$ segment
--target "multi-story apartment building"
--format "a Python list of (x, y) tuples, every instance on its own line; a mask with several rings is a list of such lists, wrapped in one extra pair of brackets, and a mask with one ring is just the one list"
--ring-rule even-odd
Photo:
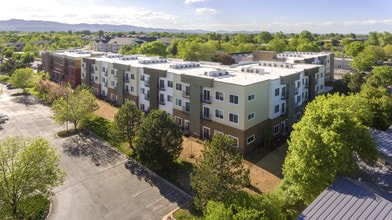
[(283, 53), (277, 54), (277, 59), (279, 60), (283, 60), (286, 62), (300, 63), (313, 64), (323, 65), (325, 68), (325, 72), (324, 76), (326, 81), (329, 81), (334, 79), (334, 53), (324, 52), (285, 52)]
[(102, 55), (102, 53), (98, 54), (90, 51), (80, 50), (72, 50), (68, 51), (44, 52), (41, 54), (42, 60), (42, 69), (48, 72), (50, 76), (51, 80), (56, 81), (54, 82), (69, 83), (73, 88), (81, 84), (81, 61), (83, 57), (87, 57), (99, 55)]
[(147, 112), (154, 109), (161, 109), (172, 115), (183, 130), (192, 135), (205, 139), (211, 139), (214, 133), (223, 133), (232, 137), (234, 146), (238, 147), (241, 152), (245, 153), (264, 142), (278, 138), (286, 133), (296, 121), (300, 119), (306, 102), (323, 92), (326, 69), (325, 65), (315, 64), (261, 61), (229, 66), (223, 66), (216, 63), (204, 62), (186, 62), (175, 59), (163, 59), (158, 57), (109, 55), (98, 57), (82, 57), (81, 83), (91, 86), (95, 94), (119, 105), (127, 101), (133, 101), (142, 109)]

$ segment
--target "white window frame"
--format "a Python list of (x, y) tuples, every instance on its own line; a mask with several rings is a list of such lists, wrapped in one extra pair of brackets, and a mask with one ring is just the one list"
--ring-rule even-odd
[(279, 113), (280, 107), (280, 105), (275, 105), (274, 107), (274, 111), (275, 115), (277, 113)]
[(255, 135), (254, 134), (248, 137), (247, 138), (247, 145), (248, 145), (254, 142), (255, 140)]
[[(224, 110), (219, 109), (215, 109), (214, 114), (215, 118), (222, 120), (224, 119)], [(218, 115), (216, 114), (218, 110), (219, 111), (222, 113), (221, 116), (222, 114), (222, 118), (216, 116)]]
[[(230, 104), (239, 105), (239, 96), (235, 94), (229, 94), (228, 99), (228, 100)], [(233, 100), (234, 102), (234, 97), (237, 97), (237, 103), (233, 102), (231, 102), (230, 97), (233, 96)]]
[[(250, 112), (252, 113), (249, 113), (247, 117), (248, 121), (253, 120), (255, 117), (255, 112)], [(252, 116), (251, 117), (251, 118), (248, 117)]]
[(240, 147), (239, 146), (239, 138), (236, 137), (231, 135), (227, 135), (234, 140), (235, 144), (232, 145), (236, 148)]
[[(235, 124), (239, 124), (239, 115), (231, 112), (228, 113), (228, 118), (229, 122)], [(233, 115), (233, 120), (235, 115), (236, 117), (237, 115), (237, 122), (231, 121), (230, 120), (230, 115)]]
[(182, 100), (180, 98), (176, 98), (175, 105), (181, 107), (182, 105)]
[(280, 123), (276, 124), (275, 124), (273, 128), (273, 133), (274, 135), (278, 135), (280, 132)]
[(255, 94), (253, 93), (249, 95), (248, 96), (248, 102), (254, 101), (255, 99)]
[[(219, 101), (222, 101), (223, 103), (224, 99), (224, 93), (220, 91), (215, 91), (215, 98), (214, 96), (215, 100)], [(217, 99), (217, 93), (220, 93), (221, 95), (222, 96), (218, 96), (222, 98), (223, 99)]]

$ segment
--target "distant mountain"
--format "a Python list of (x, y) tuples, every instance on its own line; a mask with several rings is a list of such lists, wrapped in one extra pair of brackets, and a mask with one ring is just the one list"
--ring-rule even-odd
[(6, 20), (0, 21), (0, 31), (15, 31), (32, 32), (69, 31), (77, 31), (88, 30), (92, 32), (96, 32), (100, 30), (107, 32), (128, 32), (132, 31), (139, 32), (154, 32), (185, 33), (207, 33), (210, 31), (198, 30), (183, 30), (173, 29), (151, 28), (140, 27), (129, 25), (120, 25), (98, 24), (88, 24), (84, 23), (76, 24), (71, 24), (55, 22), (50, 21), (30, 20), (10, 19), (12, 20)]

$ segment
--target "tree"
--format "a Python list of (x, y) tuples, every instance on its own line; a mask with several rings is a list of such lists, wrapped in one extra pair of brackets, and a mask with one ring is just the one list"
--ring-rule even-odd
[(173, 118), (165, 112), (161, 110), (152, 110), (149, 114), (143, 121), (139, 127), (134, 140), (136, 147), (133, 156), (135, 159), (153, 171), (159, 171), (170, 168), (173, 163), (179, 156), (182, 150), (182, 133), (180, 129)]
[(363, 42), (359, 41), (355, 41), (353, 42), (352, 42), (346, 46), (345, 46), (344, 50), (346, 55), (348, 56), (355, 57), (361, 52), (362, 52), (365, 47)]
[(378, 129), (382, 130), (386, 130), (391, 126), (392, 122), (392, 96), (389, 89), (392, 84), (392, 69), (386, 65), (382, 67), (377, 67), (373, 69), (365, 84), (361, 88), (360, 95), (365, 98), (373, 113), (373, 122), (372, 126)]
[(128, 141), (129, 145), (133, 148), (132, 141), (141, 122), (143, 118), (144, 113), (140, 110), (134, 102), (125, 102), (120, 108), (118, 112), (115, 114), (114, 119), (112, 126), (112, 133), (115, 138), (115, 139), (119, 139), (122, 141)]
[(77, 130), (79, 124), (88, 118), (90, 114), (94, 112), (98, 107), (95, 101), (96, 99), (94, 95), (91, 91), (91, 89), (82, 86), (78, 86), (73, 92), (64, 94), (64, 96), (59, 98), (54, 101), (52, 105), (52, 109), (54, 113), (54, 119), (61, 124), (69, 121), (74, 125), (74, 129)]
[(10, 46), (3, 48), (2, 52), (5, 58), (11, 58), (13, 54), (13, 53), (17, 51), (17, 47), (15, 46)]
[(271, 32), (263, 31), (258, 34), (257, 35), (254, 39), (255, 42), (259, 44), (266, 44), (273, 38), (271, 34), (269, 33)]
[(363, 52), (360, 52), (355, 58), (354, 56), (353, 63), (352, 61), (349, 65), (354, 69), (358, 71), (360, 71), (369, 70), (373, 65), (376, 60), (372, 55), (367, 54)]
[(22, 68), (14, 71), (14, 72), (11, 76), (10, 81), (13, 85), (15, 88), (19, 88), (23, 89), (23, 92), (25, 92), (26, 88), (35, 86), (36, 85), (37, 85), (40, 79), (40, 78), (39, 74), (35, 74), (33, 69), (31, 68)]
[(232, 194), (238, 191), (243, 187), (249, 185), (250, 182), (249, 177), (249, 169), (245, 169), (242, 162), (242, 156), (238, 150), (233, 147), (233, 141), (229, 136), (220, 134), (215, 134), (211, 142), (205, 142), (204, 147), (202, 151), (202, 155), (197, 159), (195, 171), (191, 175), (191, 186), (195, 193), (194, 200), (195, 207), (204, 211), (208, 201), (212, 200), (217, 202), (221, 202), (228, 198)]
[(29, 64), (33, 62), (34, 60), (34, 54), (31, 52), (25, 52), (21, 55), (20, 60), (21, 62), (25, 64)]
[(275, 38), (270, 41), (269, 41), (267, 49), (269, 50), (273, 50), (278, 52), (279, 53), (284, 52), (286, 48), (287, 44), (286, 40), (283, 38), (277, 38), (273, 37)]
[[(51, 147), (49, 142), (42, 138), (31, 139), (22, 137), (7, 137), (6, 139), (0, 141), (0, 211), (3, 217), (10, 216), (15, 219), (24, 219), (32, 210), (36, 213), (42, 212), (43, 207), (34, 202), (39, 200), (40, 195), (47, 199), (52, 188), (62, 184), (65, 174), (59, 167), (60, 157), (55, 153), (55, 148)], [(37, 217), (32, 219), (43, 219)]]
[(308, 204), (314, 200), (327, 186), (333, 182), (338, 175), (351, 175), (353, 171), (357, 168), (356, 159), (358, 157), (365, 161), (375, 162), (378, 156), (374, 141), (369, 132), (368, 127), (371, 123), (372, 113), (367, 104), (367, 100), (357, 95), (344, 96), (336, 95), (319, 96), (307, 106), (305, 113), (302, 119), (293, 126), (293, 130), (290, 136), (288, 151), (283, 167), (284, 178), (280, 186), (288, 194), (287, 198), (293, 198)]
[(164, 58), (166, 55), (166, 45), (161, 42), (157, 41), (152, 41), (154, 42), (146, 43), (142, 44), (138, 49), (138, 53), (149, 55), (163, 56)]

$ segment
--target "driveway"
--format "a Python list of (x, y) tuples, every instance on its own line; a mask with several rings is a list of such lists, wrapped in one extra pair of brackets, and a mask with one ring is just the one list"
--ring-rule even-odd
[(34, 137), (40, 136), (49, 140), (61, 156), (60, 166), (68, 173), (63, 185), (54, 189), (54, 193), (52, 207), (48, 217), (49, 220), (74, 219), (94, 220), (105, 219), (161, 219), (166, 214), (180, 206), (187, 204), (191, 201), (191, 197), (134, 161), (126, 166), (127, 158), (92, 134), (75, 135), (67, 138), (60, 138), (55, 135), (59, 130), (64, 130), (65, 126), (60, 126), (52, 120), (52, 113), (49, 107), (41, 104), (32, 96), (10, 96), (17, 90), (7, 90), (4, 84), (0, 84), (0, 88), (4, 92), (0, 96), (0, 113), (7, 115), (9, 120), (0, 125), (0, 138), (12, 135), (20, 135)]

